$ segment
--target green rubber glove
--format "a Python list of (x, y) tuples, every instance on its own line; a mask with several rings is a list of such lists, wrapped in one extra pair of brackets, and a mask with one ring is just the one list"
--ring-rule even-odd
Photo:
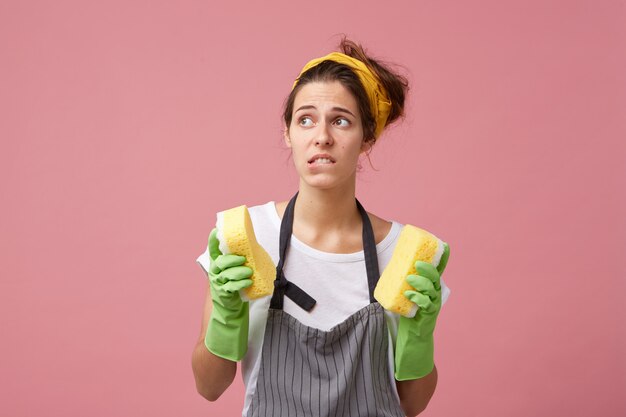
[(400, 316), (395, 351), (395, 378), (400, 381), (420, 378), (429, 374), (434, 369), (434, 339), (433, 335), (437, 317), (441, 307), (441, 291), (440, 278), (444, 271), (449, 257), (449, 246), (444, 241), (444, 252), (437, 268), (426, 262), (416, 261), (415, 265), (418, 275), (408, 275), (406, 280), (415, 290), (405, 291), (404, 295), (411, 301), (418, 305), (419, 309), (413, 318)]
[(219, 249), (219, 241), (217, 237), (217, 229), (214, 228), (210, 233), (208, 246), (211, 259), (209, 272), (210, 290), (213, 306), (205, 338), (205, 344), (208, 350), (218, 356), (233, 361), (240, 361), (246, 353), (247, 349), (249, 318), (249, 303), (242, 300), (238, 291), (253, 284), (251, 278), (253, 273), (252, 269), (243, 265), (246, 260), (243, 256), (229, 254), (223, 255)]

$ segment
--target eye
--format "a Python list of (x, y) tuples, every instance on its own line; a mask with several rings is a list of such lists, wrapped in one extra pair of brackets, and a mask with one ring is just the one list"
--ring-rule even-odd
[[(306, 116), (302, 117), (301, 117), (298, 122), (300, 126), (302, 126), (307, 127), (312, 125), (312, 121), (310, 117)], [(307, 121), (311, 123), (305, 124), (305, 123)]]
[(341, 126), (346, 127), (350, 125), (350, 121), (347, 119), (342, 117), (337, 119), (336, 122), (342, 122), (340, 121), (346, 122), (341, 125)]

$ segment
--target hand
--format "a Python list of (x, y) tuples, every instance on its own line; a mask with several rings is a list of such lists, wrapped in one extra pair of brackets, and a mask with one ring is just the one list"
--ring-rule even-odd
[(395, 353), (395, 376), (397, 380), (403, 380), (420, 378), (430, 373), (434, 366), (434, 340), (433, 336), (437, 317), (441, 308), (441, 291), (440, 278), (444, 271), (449, 257), (449, 246), (444, 241), (444, 252), (437, 268), (427, 262), (419, 261), (415, 262), (416, 274), (407, 276), (406, 280), (415, 289), (406, 291), (404, 295), (419, 307), (415, 317), (409, 318), (401, 316), (399, 322)]
[(251, 278), (253, 273), (252, 269), (242, 265), (246, 262), (246, 257), (231, 254), (223, 255), (219, 249), (219, 241), (217, 237), (217, 229), (214, 228), (210, 233), (208, 245), (211, 259), (209, 275), (210, 289), (213, 306), (205, 338), (205, 344), (208, 350), (220, 357), (234, 361), (242, 359), (247, 350), (248, 327), (249, 323), (248, 302), (243, 302), (238, 291), (253, 284)]
[(224, 255), (219, 249), (219, 241), (217, 237), (217, 229), (214, 228), (211, 232), (209, 238), (209, 252), (211, 259), (209, 277), (213, 302), (218, 304), (222, 307), (232, 310), (238, 310), (242, 304), (242, 300), (239, 294), (239, 290), (249, 287), (252, 283), (251, 277), (253, 273), (252, 269), (243, 265), (247, 259), (243, 256), (230, 254)]

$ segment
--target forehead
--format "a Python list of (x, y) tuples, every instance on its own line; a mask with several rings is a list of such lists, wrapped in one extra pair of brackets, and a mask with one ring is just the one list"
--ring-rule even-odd
[(325, 106), (341, 106), (357, 112), (357, 103), (355, 97), (338, 81), (332, 81), (330, 82), (311, 82), (304, 85), (295, 96), (294, 103), (294, 109), (298, 109), (300, 106), (310, 104), (314, 105), (319, 108)]

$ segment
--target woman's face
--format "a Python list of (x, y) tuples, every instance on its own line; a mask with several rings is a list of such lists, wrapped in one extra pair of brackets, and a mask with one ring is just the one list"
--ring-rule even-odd
[(355, 182), (358, 156), (369, 148), (363, 142), (363, 127), (356, 100), (350, 92), (338, 81), (332, 82), (314, 82), (304, 85), (295, 97), (291, 124), (285, 132), (286, 145), (291, 148), (295, 166), (302, 180), (312, 187), (327, 189)]

